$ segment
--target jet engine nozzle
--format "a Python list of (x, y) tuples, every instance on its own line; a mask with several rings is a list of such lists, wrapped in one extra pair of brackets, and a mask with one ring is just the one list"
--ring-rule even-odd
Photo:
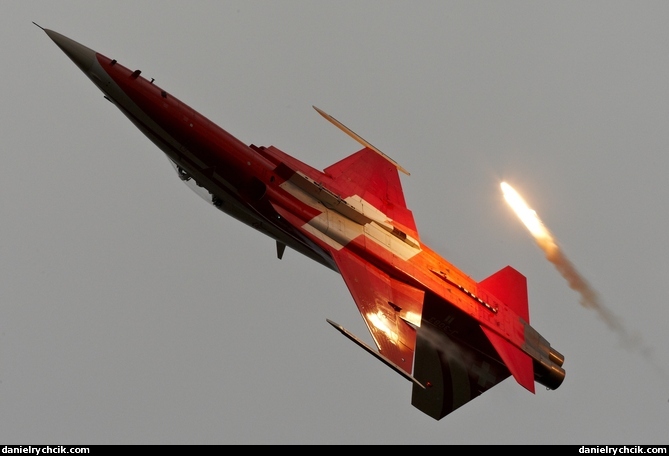
[(534, 360), (534, 375), (535, 381), (543, 385), (552, 390), (557, 389), (562, 383), (566, 374), (564, 369), (560, 366), (553, 362), (543, 359), (540, 361)]
[(554, 348), (550, 347), (549, 356), (550, 361), (551, 361), (561, 367), (563, 365), (564, 361), (564, 356), (556, 350)]

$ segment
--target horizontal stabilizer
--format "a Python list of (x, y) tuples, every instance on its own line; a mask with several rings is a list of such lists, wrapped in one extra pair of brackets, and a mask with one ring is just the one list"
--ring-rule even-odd
[(534, 380), (534, 374), (533, 361), (531, 357), (520, 349), (504, 339), (499, 335), (488, 329), (481, 327), (484, 332), (506, 366), (518, 383), (529, 391), (535, 393)]

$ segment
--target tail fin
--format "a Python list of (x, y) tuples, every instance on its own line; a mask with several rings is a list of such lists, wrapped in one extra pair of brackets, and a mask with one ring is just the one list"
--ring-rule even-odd
[(510, 266), (507, 266), (480, 282), (478, 285), (503, 302), (525, 321), (526, 323), (530, 322), (528, 301), (527, 284), (526, 278), (519, 272)]
[[(482, 327), (482, 329), (518, 383), (530, 391), (534, 393), (534, 380), (550, 389), (557, 389), (565, 378), (565, 372), (563, 368), (564, 357), (547, 342), (529, 323), (529, 314), (527, 286), (525, 277), (509, 265), (478, 284), (484, 290), (503, 302), (520, 317), (524, 342), (521, 348), (517, 347), (489, 329)], [(479, 295), (483, 290), (478, 290)]]
[(533, 360), (529, 355), (494, 332), (482, 326), (481, 328), (511, 373), (518, 383), (529, 391), (535, 393), (534, 378), (534, 367)]
[[(529, 325), (529, 309), (526, 277), (510, 266), (507, 266), (479, 283), (478, 285), (501, 301), (518, 315), (525, 323)], [(484, 332), (518, 383), (529, 391), (534, 393), (534, 369), (532, 357), (494, 332), (482, 327)]]
[[(476, 351), (452, 335), (448, 335), (423, 318), (417, 334), (413, 376), (422, 387), (414, 385), (412, 395), (412, 405), (438, 420), (512, 375), (519, 384), (531, 392), (535, 392), (535, 381), (551, 389), (558, 388), (566, 376), (563, 367), (564, 357), (551, 346), (529, 323), (529, 314), (527, 284), (524, 276), (511, 267), (507, 266), (478, 284), (476, 294), (492, 304), (504, 305), (515, 313), (517, 322), (508, 321), (510, 330), (522, 332), (520, 346), (507, 339), (503, 331), (499, 333), (492, 329), (477, 323), (468, 334), (468, 338), (481, 341)], [(486, 343), (479, 338), (487, 339), (490, 344)]]

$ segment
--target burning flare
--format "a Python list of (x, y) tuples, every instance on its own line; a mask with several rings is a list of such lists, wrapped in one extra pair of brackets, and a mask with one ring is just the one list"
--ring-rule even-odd
[(558, 248), (552, 236), (538, 216), (536, 212), (530, 208), (518, 192), (505, 182), (501, 182), (501, 186), (505, 199), (528, 229), (544, 252), (545, 252), (548, 259), (558, 250)]
[(641, 352), (644, 356), (649, 357), (650, 349), (641, 346), (641, 341), (639, 337), (628, 333), (619, 318), (602, 305), (597, 294), (575, 268), (562, 252), (549, 231), (540, 219), (535, 211), (531, 209), (520, 195), (507, 182), (502, 182), (501, 187), (505, 199), (528, 229), (547, 258), (556, 268), (572, 289), (579, 293), (581, 303), (584, 307), (593, 309), (609, 328), (620, 336), (624, 345), (628, 348), (634, 348)]

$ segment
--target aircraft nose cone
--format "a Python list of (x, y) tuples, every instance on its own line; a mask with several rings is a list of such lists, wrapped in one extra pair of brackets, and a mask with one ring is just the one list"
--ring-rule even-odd
[(56, 44), (81, 70), (87, 73), (91, 67), (96, 57), (96, 52), (91, 49), (52, 30), (44, 29), (47, 34)]

